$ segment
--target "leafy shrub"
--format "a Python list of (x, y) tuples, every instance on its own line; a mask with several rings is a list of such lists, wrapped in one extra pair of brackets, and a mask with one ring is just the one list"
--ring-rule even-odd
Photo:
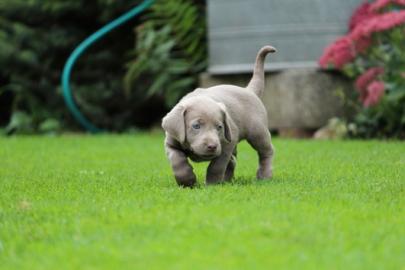
[(204, 1), (188, 0), (158, 0), (151, 8), (150, 12), (144, 18), (144, 23), (136, 29), (137, 35), (136, 47), (133, 51), (135, 59), (128, 64), (128, 69), (125, 79), (125, 84), (128, 95), (137, 97), (139, 101), (154, 95), (163, 96), (167, 106), (173, 106), (181, 96), (190, 91), (197, 85), (198, 75), (206, 66), (205, 18)]
[[(77, 125), (66, 109), (60, 91), (60, 77), (63, 66), (68, 56), (77, 45), (90, 34), (135, 5), (139, 4), (141, 0), (128, 1), (122, 0), (113, 1), (109, 0), (88, 1), (84, 0), (67, 1), (61, 0), (1, 0), (0, 5), (0, 65), (4, 68), (0, 69), (0, 104), (7, 106), (0, 109), (0, 126), (8, 124), (7, 132), (46, 132), (51, 129), (69, 128), (78, 129)], [(137, 102), (136, 98), (127, 97), (124, 92), (123, 79), (125, 72), (125, 64), (129, 59), (127, 54), (132, 48), (134, 38), (131, 34), (133, 27), (137, 24), (136, 20), (113, 32), (83, 55), (76, 65), (72, 75), (72, 87), (77, 103), (87, 117), (98, 125), (109, 129), (122, 130), (134, 125), (147, 125), (154, 119), (150, 117), (164, 113), (163, 102), (154, 98), (138, 106), (134, 106)]]
[(322, 67), (327, 68), (333, 67), (341, 70), (350, 77), (355, 79), (356, 94), (359, 101), (357, 105), (358, 113), (353, 121), (352, 135), (365, 138), (378, 137), (392, 137), (405, 138), (405, 14), (405, 0), (378, 0), (371, 2), (365, 2), (356, 9), (349, 23), (349, 33), (337, 40), (326, 49), (319, 62)]

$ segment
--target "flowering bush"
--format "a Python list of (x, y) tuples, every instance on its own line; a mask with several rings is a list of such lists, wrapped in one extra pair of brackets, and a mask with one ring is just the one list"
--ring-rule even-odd
[(359, 100), (358, 113), (354, 120), (355, 131), (353, 135), (364, 137), (394, 137), (405, 138), (405, 0), (378, 0), (363, 2), (354, 12), (349, 22), (349, 31), (345, 36), (341, 37), (326, 48), (319, 61), (320, 66), (324, 68), (334, 68), (342, 71), (350, 77), (355, 79), (356, 94)]

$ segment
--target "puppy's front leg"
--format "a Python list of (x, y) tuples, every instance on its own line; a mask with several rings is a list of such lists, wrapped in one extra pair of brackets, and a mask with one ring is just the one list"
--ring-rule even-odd
[(232, 146), (226, 146), (228, 147), (224, 147), (222, 154), (218, 157), (212, 160), (209, 165), (207, 169), (206, 180), (206, 185), (219, 183), (225, 180), (225, 172), (228, 165), (231, 159), (233, 148)]
[(187, 187), (193, 187), (196, 182), (196, 177), (191, 166), (188, 161), (186, 154), (182, 151), (171, 145), (167, 143), (165, 145), (166, 149), (166, 153), (170, 162), (173, 171), (175, 176), (176, 181), (180, 186)]

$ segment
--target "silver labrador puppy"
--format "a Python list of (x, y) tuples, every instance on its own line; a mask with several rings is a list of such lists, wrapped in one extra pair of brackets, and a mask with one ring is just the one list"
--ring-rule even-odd
[(194, 161), (210, 161), (206, 176), (206, 183), (211, 184), (229, 180), (233, 177), (236, 161), (236, 147), (238, 142), (244, 139), (258, 152), (259, 160), (259, 167), (256, 174), (258, 179), (270, 178), (272, 174), (272, 165), (273, 147), (271, 143), (271, 136), (268, 128), (267, 113), (261, 99), (264, 89), (264, 60), (266, 55), (277, 51), (271, 46), (264, 46), (257, 54), (253, 77), (246, 88), (229, 85), (220, 85), (204, 89), (197, 89), (183, 97), (179, 102), (162, 120), (162, 126), (166, 133), (165, 146), (167, 155), (172, 167), (177, 183), (182, 186), (191, 187), (196, 183), (196, 177), (190, 164), (188, 158)]

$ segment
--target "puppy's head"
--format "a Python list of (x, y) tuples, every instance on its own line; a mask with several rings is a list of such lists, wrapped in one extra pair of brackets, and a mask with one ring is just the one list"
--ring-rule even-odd
[(222, 150), (221, 143), (225, 141), (229, 143), (232, 139), (231, 129), (229, 125), (230, 121), (225, 105), (217, 102), (209, 98), (201, 97), (195, 97), (179, 103), (163, 118), (162, 125), (163, 129), (171, 136), (178, 140), (182, 145), (186, 145), (197, 155), (203, 158), (210, 159), (214, 158), (220, 155)]

